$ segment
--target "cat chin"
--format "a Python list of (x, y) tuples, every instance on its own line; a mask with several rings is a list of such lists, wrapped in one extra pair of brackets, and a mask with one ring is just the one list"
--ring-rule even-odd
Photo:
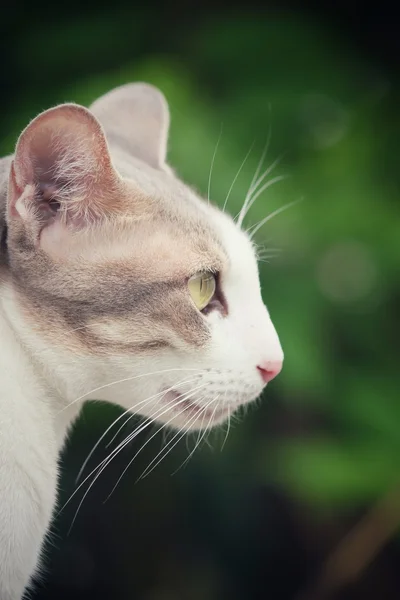
[(200, 403), (192, 398), (189, 399), (186, 395), (174, 390), (168, 390), (163, 397), (163, 402), (169, 409), (162, 419), (156, 419), (165, 423), (169, 428), (191, 431), (210, 429), (225, 422), (241, 404), (227, 404), (216, 400), (206, 403)]
[[(207, 418), (200, 414), (197, 418), (189, 417), (185, 417), (178, 415), (174, 418), (169, 417), (168, 421), (160, 420), (156, 419), (161, 422), (162, 421), (167, 428), (181, 432), (192, 432), (210, 430), (225, 423), (229, 416), (228, 410), (223, 414), (219, 414), (211, 419), (211, 415)], [(230, 413), (232, 416), (232, 411)]]

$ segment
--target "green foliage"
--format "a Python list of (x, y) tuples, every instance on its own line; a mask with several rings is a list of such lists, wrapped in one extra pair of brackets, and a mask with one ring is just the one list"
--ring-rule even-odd
[(277, 473), (283, 472), (282, 482), (288, 486), (292, 493), (311, 503), (319, 503), (325, 507), (344, 505), (351, 508), (377, 499), (386, 489), (390, 487), (397, 476), (397, 464), (394, 456), (387, 447), (378, 443), (345, 443), (340, 439), (324, 439), (298, 443), (289, 443), (282, 445), (280, 457), (281, 463)]

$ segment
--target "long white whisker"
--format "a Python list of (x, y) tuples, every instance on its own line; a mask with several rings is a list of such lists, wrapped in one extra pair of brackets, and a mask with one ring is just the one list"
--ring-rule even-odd
[(250, 209), (251, 207), (260, 195), (267, 189), (280, 181), (287, 179), (290, 176), (286, 175), (280, 175), (270, 180), (263, 185), (254, 195), (249, 202), (247, 208), (246, 214)]
[[(194, 392), (207, 386), (209, 384), (204, 383), (186, 392), (179, 395), (179, 402), (175, 398), (159, 408), (150, 416), (146, 419), (150, 422), (147, 424), (151, 424), (154, 419), (160, 417), (171, 409), (176, 407), (184, 401), (193, 396)], [(130, 434), (110, 453), (111, 454), (95, 468), (94, 471), (104, 463), (116, 450), (118, 454), (118, 452), (124, 448), (120, 448), (130, 442), (133, 438), (145, 428), (148, 426), (146, 424), (138, 433), (136, 429)]]
[[(270, 143), (272, 132), (272, 128), (271, 119), (270, 117), (269, 129), (266, 143), (262, 152), (260, 159), (253, 177), (249, 187), (249, 191), (246, 195), (241, 211), (239, 213), (237, 223), (238, 227), (241, 227), (244, 218), (246, 213), (247, 208), (247, 204), (250, 192), (254, 186), (256, 182), (265, 159)], [(269, 110), (271, 113), (271, 105), (269, 105)]]
[(227, 429), (225, 437), (223, 443), (221, 447), (221, 453), (223, 450), (225, 445), (230, 431), (231, 419), (230, 409), (228, 406), (228, 416)]
[(265, 249), (261, 252), (256, 252), (256, 254), (257, 258), (261, 258), (265, 256), (268, 256), (278, 254), (283, 252), (283, 249), (281, 248), (274, 248), (270, 247), (272, 248), (267, 248)]
[(279, 257), (279, 255), (278, 253), (272, 254), (272, 253), (270, 254), (263, 255), (261, 256), (257, 256), (257, 261), (260, 262), (270, 262), (271, 259), (275, 259)]
[[(186, 396), (177, 402), (175, 399), (167, 403), (157, 410), (151, 416), (147, 418), (143, 424), (139, 426), (124, 440), (104, 459), (92, 470), (74, 491), (58, 512), (60, 514), (84, 484), (95, 472), (99, 470), (95, 478), (91, 483), (80, 503), (76, 512), (73, 520), (69, 529), (70, 532), (76, 519), (77, 515), (82, 504), (89, 491), (96, 480), (101, 473), (108, 465), (131, 441), (145, 429), (152, 424), (152, 420), (156, 417), (158, 418), (173, 408), (175, 401), (177, 405), (186, 400)], [(194, 389), (199, 389), (209, 384), (204, 384)], [(189, 393), (191, 393), (195, 390), (191, 389)]]
[[(170, 441), (164, 450), (176, 439), (176, 437), (180, 436), (179, 438), (159, 460), (154, 464), (153, 464), (157, 459), (160, 456), (161, 452), (157, 454), (157, 455), (149, 464), (146, 468), (141, 475), (138, 480), (142, 479), (148, 476), (160, 463), (171, 451), (179, 442), (183, 438), (187, 432), (187, 426), (196, 420), (201, 416), (201, 412), (196, 414), (185, 423), (185, 429), (181, 428)], [(213, 400), (206, 405), (205, 409), (213, 402)], [(150, 470), (151, 464), (153, 466)], [(182, 432), (183, 431), (183, 435), (180, 435)]]
[(241, 212), (241, 220), (236, 223), (240, 227), (254, 202), (256, 198), (252, 197), (255, 192), (262, 182), (272, 171), (279, 163), (283, 159), (284, 154), (282, 154), (266, 169), (262, 176), (260, 176), (254, 184), (250, 186), (245, 198)]
[(266, 223), (274, 217), (291, 207), (297, 204), (303, 200), (303, 198), (299, 199), (287, 204), (271, 213), (266, 217), (256, 224), (249, 228), (247, 232), (252, 239), (259, 229)]
[[(166, 428), (169, 423), (185, 412), (186, 408), (185, 408), (177, 414), (179, 415), (174, 414), (166, 423), (161, 425), (161, 426), (141, 447), (132, 458), (127, 465), (119, 477), (116, 483), (107, 497), (105, 501), (109, 499), (114, 492), (118, 485), (129, 468), (138, 455), (147, 445), (161, 430)], [(196, 388), (190, 392), (190, 396), (187, 395), (176, 403), (173, 408), (176, 408), (180, 404), (185, 401), (189, 398), (193, 396), (193, 391), (196, 391), (200, 388)], [(204, 384), (199, 387), (204, 387), (208, 384)], [(167, 447), (170, 442), (168, 442)], [(162, 449), (160, 452), (164, 451)], [(171, 441), (174, 439), (173, 437)]]
[(264, 258), (261, 258), (257, 259), (259, 263), (260, 262), (267, 264), (270, 264), (271, 261), (266, 258), (262, 259)]
[[(187, 446), (186, 446), (188, 451), (188, 455), (187, 459), (171, 474), (173, 475), (180, 470), (190, 458), (193, 454), (201, 441), (204, 435), (203, 424), (205, 416), (206, 416), (207, 408), (212, 402), (212, 401), (206, 405), (202, 410), (203, 415), (200, 427), (195, 445), (192, 451), (191, 452)], [(200, 416), (201, 412), (199, 415), (199, 419), (201, 417)]]
[(230, 187), (222, 208), (223, 212), (225, 212), (226, 206), (229, 198), (237, 179), (239, 176), (251, 152), (254, 146), (254, 142), (253, 142), (250, 148), (240, 166), (234, 178)]
[[(127, 409), (118, 417), (117, 417), (103, 433), (94, 445), (87, 456), (80, 469), (77, 475), (75, 480), (75, 484), (77, 484), (80, 478), (83, 473), (85, 468), (95, 451), (107, 434), (117, 423), (121, 419), (128, 413), (130, 413), (133, 409), (138, 407), (138, 405), (142, 403), (140, 401), (138, 404), (131, 407)], [(142, 402), (146, 402), (146, 403), (152, 399), (152, 397)], [(138, 413), (132, 413), (132, 415), (136, 415)], [(114, 435), (113, 440), (116, 439)]]
[[(158, 393), (151, 397), (150, 398), (150, 399), (154, 399), (161, 395), (161, 396), (165, 394), (170, 391), (174, 390), (175, 387), (185, 383), (185, 384), (192, 383), (198, 380), (197, 376), (196, 378), (190, 379), (184, 379), (179, 381), (169, 388)], [(121, 430), (126, 426), (130, 419), (134, 417), (136, 413), (132, 413), (124, 423), (120, 426), (118, 430), (110, 441), (108, 442), (107, 447), (109, 447), (118, 435)]]
[(201, 369), (173, 368), (171, 369), (166, 369), (148, 373), (138, 375), (120, 379), (116, 380), (93, 389), (87, 392), (70, 403), (61, 409), (58, 414), (62, 413), (65, 410), (77, 402), (85, 399), (86, 397), (99, 391), (117, 384), (135, 380), (143, 377), (150, 376), (158, 374), (167, 373), (175, 371), (195, 371), (200, 372), (203, 370)]
[[(155, 415), (154, 413), (152, 416), (148, 417), (132, 432), (98, 464), (92, 470), (73, 492), (58, 512), (59, 515), (62, 512), (79, 490), (92, 475), (102, 467), (105, 466), (121, 451), (138, 435), (152, 423), (152, 419)], [(168, 406), (167, 410), (169, 410), (174, 401), (170, 401), (164, 408)], [(72, 523), (69, 532), (74, 524)]]
[(221, 126), (219, 135), (214, 152), (212, 158), (209, 175), (208, 184), (208, 188), (207, 195), (208, 203), (210, 203), (211, 179), (215, 160), (215, 159), (222, 135), (223, 129), (223, 123), (221, 123)]
[[(200, 430), (195, 446), (188, 456), (184, 461), (171, 475), (174, 475), (182, 468), (186, 465), (194, 454), (196, 450), (205, 436), (212, 420), (215, 414), (218, 404), (217, 404), (206, 426), (203, 431)], [(219, 394), (205, 407), (202, 421), (201, 426), (202, 427), (206, 413), (206, 409), (214, 402), (219, 398)], [(201, 437), (199, 436), (201, 432)]]
[(266, 155), (268, 151), (272, 135), (272, 129), (271, 108), (271, 104), (268, 104), (268, 108), (270, 115), (268, 133), (266, 142), (264, 147), (258, 164), (250, 185), (250, 189), (254, 186), (256, 181), (258, 177), (265, 159)]
[[(218, 403), (217, 403), (211, 416), (210, 423), (207, 425), (211, 425), (210, 426), (208, 430), (208, 435), (206, 439), (208, 439), (211, 433), (212, 429), (212, 425), (215, 413), (217, 409), (218, 405)], [(212, 448), (211, 444), (210, 447)]]
[[(141, 447), (129, 462), (121, 474), (116, 483), (107, 497), (104, 502), (106, 502), (111, 496), (127, 471), (135, 459), (138, 455), (144, 448), (161, 430), (165, 430), (168, 424), (172, 421), (177, 417), (178, 417), (186, 411), (186, 407), (183, 410), (176, 414), (168, 421), (159, 428)], [(166, 449), (173, 440), (175, 435), (160, 451), (157, 455), (158, 456)], [(176, 405), (173, 407), (176, 408)]]
[(161, 445), (160, 447), (162, 448), (166, 444), (167, 440), (168, 431), (164, 428), (162, 432)]
[(273, 170), (281, 161), (285, 155), (286, 154), (281, 154), (266, 170), (259, 178), (249, 190), (248, 195), (250, 198), (255, 191), (256, 191), (259, 186), (264, 180)]
[[(91, 457), (101, 442), (110, 430), (128, 413), (136, 409), (141, 405), (146, 405), (152, 400), (172, 390), (177, 385), (184, 383), (189, 383), (196, 380), (195, 379), (187, 380), (184, 379), (173, 385), (172, 387), (157, 393), (134, 405), (126, 410), (116, 419), (112, 423), (101, 436), (93, 447), (82, 465), (78, 474), (76, 478), (75, 483), (79, 483), (78, 482), (85, 468)], [(130, 416), (118, 430), (111, 440), (107, 445), (107, 447), (112, 443), (117, 436), (121, 430), (127, 423), (130, 419), (137, 414), (133, 411)]]

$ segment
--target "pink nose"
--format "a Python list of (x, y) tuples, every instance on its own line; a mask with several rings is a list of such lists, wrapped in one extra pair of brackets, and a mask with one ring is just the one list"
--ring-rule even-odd
[(258, 366), (257, 367), (257, 371), (258, 370), (264, 382), (267, 383), (276, 377), (280, 372), (282, 368), (282, 361), (267, 361)]

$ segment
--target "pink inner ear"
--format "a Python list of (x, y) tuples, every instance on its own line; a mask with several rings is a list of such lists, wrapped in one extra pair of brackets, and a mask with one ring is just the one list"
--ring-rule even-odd
[(41, 183), (40, 186), (40, 190), (43, 200), (50, 203), (56, 199), (59, 188), (56, 184), (48, 183)]
[[(42, 217), (52, 218), (59, 211), (68, 221), (82, 224), (85, 218), (91, 219), (113, 208), (113, 202), (118, 201), (118, 196), (114, 193), (119, 186), (119, 178), (112, 165), (106, 141), (101, 126), (88, 110), (76, 105), (62, 105), (39, 115), (25, 130), (21, 135), (17, 145), (12, 176), (14, 183), (12, 197), (10, 199), (12, 215), (14, 205), (21, 217), (23, 213), (33, 216), (39, 212)], [(33, 186), (35, 198), (30, 194), (26, 199), (25, 210), (18, 209), (17, 200), (24, 201), (24, 191), (28, 186)], [(36, 203), (36, 207), (28, 202)]]

